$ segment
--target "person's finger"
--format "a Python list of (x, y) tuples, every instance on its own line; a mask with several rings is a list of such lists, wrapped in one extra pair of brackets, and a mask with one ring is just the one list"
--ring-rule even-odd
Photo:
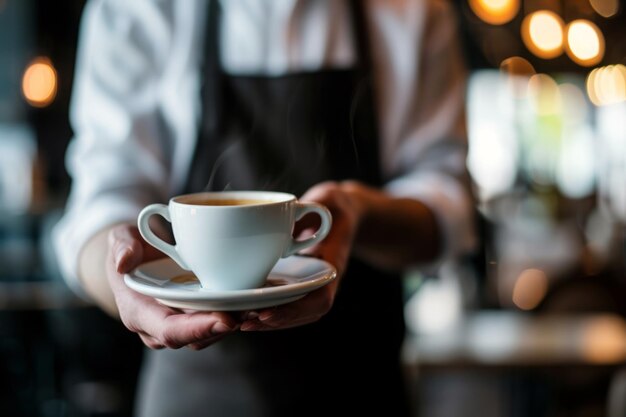
[(140, 240), (134, 235), (130, 226), (120, 226), (112, 229), (109, 235), (109, 244), (115, 267), (117, 273), (122, 274), (128, 272), (138, 266), (144, 260), (143, 246)]
[(286, 329), (306, 325), (320, 320), (323, 316), (312, 316), (305, 319), (298, 320), (291, 322), (284, 323), (279, 325), (272, 325), (255, 320), (247, 321), (241, 324), (240, 330), (245, 332), (258, 331), (269, 331)]
[(318, 244), (305, 249), (300, 253), (319, 257), (330, 262), (337, 267), (340, 277), (343, 272), (344, 267), (352, 247), (352, 243), (358, 226), (358, 219), (356, 203), (343, 191), (337, 183), (331, 182), (325, 182), (317, 185), (308, 190), (301, 198), (302, 201), (312, 201), (325, 205), (331, 211), (333, 218), (333, 226), (325, 239)]
[(138, 335), (144, 344), (145, 345), (151, 349), (157, 350), (162, 349), (165, 347), (164, 345), (159, 342), (154, 338), (148, 335), (139, 333)]
[(294, 224), (293, 236), (297, 238), (297, 237), (304, 238), (308, 237), (312, 235), (319, 229), (321, 224), (321, 220), (319, 216), (315, 213), (308, 213), (299, 220)]
[(112, 229), (109, 235), (109, 243), (113, 257), (117, 272), (121, 274), (128, 272), (137, 267), (140, 263), (163, 257), (162, 253), (146, 243), (135, 226), (125, 225), (121, 225)]
[(221, 340), (222, 339), (228, 335), (226, 334), (222, 334), (202, 341), (189, 344), (187, 347), (193, 350), (201, 350)]
[(322, 317), (330, 310), (333, 304), (334, 288), (334, 282), (326, 286), (311, 293), (299, 300), (291, 303), (259, 311), (257, 317), (250, 318), (242, 323), (240, 330), (244, 331), (277, 329), (293, 327), (318, 321)]
[(202, 312), (190, 314), (167, 314), (170, 312), (161, 310), (157, 306), (142, 310), (137, 320), (139, 322), (142, 329), (167, 347), (176, 349), (192, 343), (205, 340), (235, 331), (238, 327), (238, 323), (231, 317), (224, 313), (213, 312), (209, 313)]
[(334, 226), (324, 240), (317, 244), (301, 251), (299, 255), (304, 255), (314, 257), (328, 262), (336, 268), (338, 278), (342, 277), (348, 262), (352, 245), (353, 235), (353, 231), (341, 221), (336, 221)]
[(257, 319), (259, 315), (258, 311), (254, 310), (250, 310), (246, 311), (243, 311), (238, 314), (239, 319), (242, 321), (252, 320)]
[(203, 342), (208, 343), (237, 329), (239, 324), (226, 313), (212, 312), (181, 313), (160, 304), (152, 298), (131, 292), (128, 288), (129, 294), (119, 298), (118, 304), (122, 321), (128, 329), (139, 334), (146, 345), (151, 348), (156, 349), (165, 347), (176, 349), (192, 343)]

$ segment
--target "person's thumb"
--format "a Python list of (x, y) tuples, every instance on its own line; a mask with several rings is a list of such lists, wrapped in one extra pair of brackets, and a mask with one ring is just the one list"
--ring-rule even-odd
[(133, 226), (124, 225), (116, 227), (112, 230), (109, 236), (109, 241), (115, 265), (116, 271), (121, 274), (129, 272), (140, 264), (143, 259), (143, 248), (141, 242), (137, 237), (137, 233), (134, 233)]

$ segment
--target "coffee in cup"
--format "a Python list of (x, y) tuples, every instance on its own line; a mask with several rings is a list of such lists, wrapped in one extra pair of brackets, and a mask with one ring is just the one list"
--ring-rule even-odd
[[(170, 199), (169, 204), (152, 204), (142, 210), (138, 218), (139, 231), (147, 242), (170, 257), (182, 268), (193, 272), (198, 278), (203, 289), (220, 291), (248, 289), (262, 287), (269, 273), (281, 257), (288, 257), (319, 242), (326, 237), (331, 228), (332, 218), (328, 209), (318, 203), (300, 203), (293, 194), (274, 192), (251, 191), (226, 191), (197, 193), (178, 196)], [(302, 241), (295, 240), (292, 235), (295, 222), (311, 211), (321, 217), (321, 224), (316, 233)], [(176, 245), (170, 244), (157, 237), (148, 224), (150, 217), (156, 214), (171, 222)]]

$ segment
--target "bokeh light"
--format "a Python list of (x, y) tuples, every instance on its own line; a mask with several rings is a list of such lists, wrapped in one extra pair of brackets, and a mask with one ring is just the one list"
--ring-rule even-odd
[(557, 57), (563, 53), (563, 21), (558, 15), (550, 11), (545, 10), (541, 10), (526, 16), (522, 24), (521, 32), (523, 41), (527, 48), (535, 55), (540, 58), (549, 59)]
[(575, 62), (584, 66), (591, 66), (596, 64), (601, 61), (604, 55), (605, 47), (604, 36), (598, 27), (593, 23), (587, 20), (581, 19), (571, 21), (565, 29), (567, 42), (565, 44), (565, 49), (569, 57)]
[(538, 306), (545, 296), (548, 288), (548, 280), (546, 275), (542, 270), (530, 268), (523, 271), (518, 277), (513, 290), (512, 301), (517, 307), (523, 310), (530, 310)]
[(591, 124), (590, 120), (592, 111), (586, 98), (586, 95), (584, 89), (584, 78), (576, 77), (577, 78), (562, 83), (558, 86), (560, 93), (562, 102), (563, 112), (562, 118), (567, 125), (579, 127), (582, 124)]
[(626, 167), (626, 101), (623, 100), (619, 103), (600, 106), (596, 112), (596, 119), (598, 135), (600, 141), (599, 148), (600, 152), (599, 165), (599, 187), (600, 203), (604, 213), (622, 224), (626, 224)]
[(423, 283), (419, 290), (409, 299), (405, 305), (405, 316), (407, 320), (407, 327), (417, 333), (436, 333), (451, 327), (458, 322), (462, 315), (461, 304), (462, 303), (460, 289), (455, 283), (450, 280), (441, 279), (437, 281), (433, 280), (429, 280)]
[[(467, 98), (468, 102), (468, 126), (469, 148), (467, 163), (468, 168), (477, 186), (477, 193), (480, 201), (487, 201), (499, 195), (506, 194), (514, 185), (517, 173), (519, 150), (517, 132), (514, 126), (515, 111), (517, 99), (515, 91), (522, 88), (509, 88), (519, 84), (527, 85), (527, 77), (503, 76), (502, 72), (493, 70), (483, 70), (475, 73), (470, 79)], [(494, 117), (494, 108), (497, 109), (497, 117)]]
[(619, 0), (590, 0), (590, 3), (593, 9), (600, 15), (606, 18), (612, 17), (612, 16), (616, 15), (619, 9)]
[(529, 61), (521, 57), (517, 56), (513, 56), (502, 61), (500, 65), (501, 70), (509, 75), (516, 76), (530, 76), (536, 73), (535, 69)]
[(505, 193), (513, 187), (516, 176), (518, 152), (514, 142), (514, 133), (501, 124), (495, 123), (491, 124), (480, 119), (471, 132), (472, 137), (468, 159), (468, 167), (479, 188), (481, 198), (488, 199), (494, 196)]
[(558, 86), (560, 93), (562, 106), (563, 132), (556, 170), (556, 183), (558, 187), (565, 196), (575, 199), (583, 198), (591, 195), (595, 188), (597, 178), (596, 163), (598, 156), (597, 151), (598, 145), (591, 122), (590, 106), (581, 87), (583, 81), (576, 78), (576, 83), (566, 82)]
[(23, 74), (22, 83), (22, 92), (27, 102), (34, 107), (45, 107), (52, 103), (56, 95), (57, 89), (57, 75), (52, 63), (49, 58), (43, 57), (38, 57), (30, 63)]
[(537, 73), (535, 69), (529, 61), (519, 56), (514, 56), (503, 60), (500, 64), (500, 71), (506, 78), (509, 89), (517, 99), (524, 99), (527, 95), (527, 79)]
[(626, 66), (620, 64), (596, 68), (588, 75), (586, 85), (588, 95), (593, 104), (599, 106), (608, 105), (621, 102), (626, 100)]
[(626, 328), (623, 321), (618, 317), (607, 316), (605, 317), (599, 317), (586, 324), (581, 333), (581, 345), (582, 353), (587, 360), (596, 363), (622, 363), (626, 358)]
[(528, 80), (528, 88), (529, 104), (536, 114), (540, 116), (555, 115), (561, 114), (562, 108), (562, 103), (560, 91), (557, 82), (550, 76), (546, 74), (535, 74)]
[(520, 0), (470, 0), (469, 3), (471, 9), (480, 19), (487, 23), (494, 25), (502, 25), (512, 20), (518, 12), (520, 7)]
[(583, 125), (572, 131), (570, 136), (565, 139), (562, 144), (556, 169), (556, 183), (563, 194), (569, 198), (578, 199), (589, 196), (593, 193), (596, 183), (596, 174), (597, 144), (594, 140), (594, 133), (590, 126)]

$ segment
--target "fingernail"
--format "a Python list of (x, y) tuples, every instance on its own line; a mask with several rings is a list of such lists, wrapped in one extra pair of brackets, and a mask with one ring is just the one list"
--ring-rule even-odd
[(221, 334), (230, 332), (234, 329), (222, 322), (218, 322), (212, 327), (211, 332), (213, 334)]
[(274, 317), (275, 316), (274, 311), (275, 310), (267, 310), (260, 313), (259, 318), (260, 321), (265, 321), (270, 319)]
[(254, 311), (248, 311), (244, 316), (244, 320), (252, 320), (258, 318), (259, 316), (258, 312)]
[(117, 272), (121, 274), (123, 273), (127, 273), (131, 267), (129, 261), (132, 256), (132, 252), (130, 248), (126, 247), (118, 250), (115, 255), (115, 264)]
[(115, 254), (115, 262), (116, 266), (120, 267), (121, 262), (124, 258), (129, 250), (127, 247), (122, 247), (117, 250)]

